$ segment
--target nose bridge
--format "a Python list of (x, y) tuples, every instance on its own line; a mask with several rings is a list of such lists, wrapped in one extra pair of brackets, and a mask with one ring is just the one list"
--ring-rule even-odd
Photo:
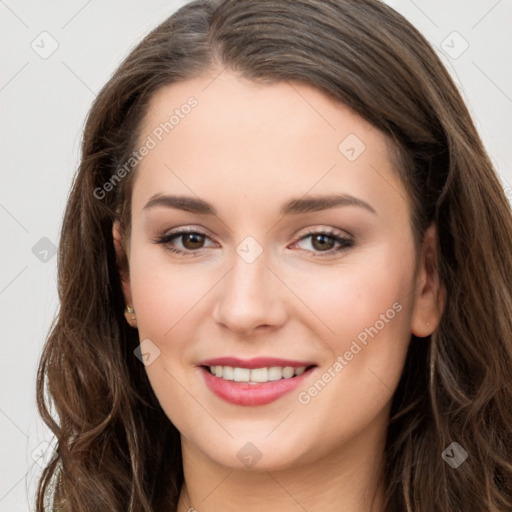
[(276, 326), (282, 323), (285, 318), (285, 304), (276, 279), (272, 272), (266, 267), (270, 265), (269, 256), (263, 249), (257, 249), (251, 240), (247, 240), (239, 245), (233, 257), (231, 270), (223, 281), (222, 286), (215, 309), (215, 318), (217, 322), (221, 323), (235, 331), (248, 331), (261, 325)]

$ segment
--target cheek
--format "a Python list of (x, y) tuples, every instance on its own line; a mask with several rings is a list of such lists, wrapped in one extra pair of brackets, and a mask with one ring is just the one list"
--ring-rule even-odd
[(410, 292), (411, 274), (414, 269), (403, 260), (401, 265), (392, 258), (383, 258), (375, 265), (357, 269), (325, 284), (323, 300), (314, 294), (310, 295), (312, 309), (316, 307), (334, 333), (323, 338), (324, 346), (329, 354), (322, 362), (321, 368), (316, 377), (308, 386), (298, 390), (297, 401), (300, 405), (296, 417), (313, 418), (318, 426), (318, 435), (325, 439), (350, 439), (380, 417), (385, 422), (386, 412), (401, 376), (410, 340), (410, 326), (413, 296)]
[[(322, 333), (325, 339), (329, 339), (332, 351), (338, 353), (349, 349), (352, 340), (358, 337), (364, 342), (365, 336), (369, 337), (368, 329), (378, 338), (393, 337), (408, 330), (413, 297), (412, 286), (414, 279), (414, 261), (412, 253), (396, 255), (391, 245), (367, 250), (368, 256), (350, 255), (338, 267), (320, 266), (312, 272), (294, 270), (289, 272), (287, 282), (308, 309), (311, 320), (310, 328)], [(307, 318), (305, 313), (302, 318)]]
[(145, 367), (151, 386), (162, 408), (173, 423), (180, 430), (187, 431), (192, 430), (196, 416), (201, 419), (201, 413), (192, 397), (198, 392), (192, 387), (198, 382), (186, 380), (190, 377), (185, 373), (191, 359), (189, 352), (191, 339), (198, 338), (195, 329), (198, 312), (202, 303), (201, 299), (216, 280), (206, 272), (199, 275), (197, 271), (192, 271), (192, 266), (169, 265), (164, 249), (140, 245), (132, 251), (130, 262), (130, 280), (133, 299), (136, 313), (140, 341), (148, 339), (157, 347), (157, 355), (151, 363)]
[(198, 303), (208, 290), (215, 282), (215, 276), (207, 271), (199, 272), (190, 265), (179, 265), (170, 263), (170, 259), (163, 248), (159, 247), (141, 245), (133, 250), (130, 262), (130, 281), (132, 294), (137, 315), (138, 326), (141, 339), (146, 337), (164, 340), (177, 324), (183, 321), (193, 306)]
[(311, 327), (324, 334), (322, 338), (323, 347), (329, 355), (322, 361), (322, 371), (315, 387), (304, 390), (299, 402), (304, 404), (314, 402), (310, 410), (321, 416), (326, 404), (330, 404), (329, 410), (342, 410), (349, 411), (362, 418), (375, 413), (377, 408), (388, 402), (400, 379), (411, 336), (410, 328), (414, 295), (411, 290), (414, 279), (414, 252), (403, 253), (398, 258), (391, 245), (373, 251), (369, 261), (360, 260), (356, 263), (340, 266), (338, 273), (329, 268), (329, 276), (319, 279), (319, 275), (294, 282), (297, 292), (322, 321), (322, 327)]

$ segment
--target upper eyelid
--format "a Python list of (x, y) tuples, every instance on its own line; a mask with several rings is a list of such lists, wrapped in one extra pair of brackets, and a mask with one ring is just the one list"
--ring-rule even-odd
[[(326, 228), (309, 227), (303, 229), (305, 231), (295, 236), (296, 241), (300, 240), (305, 237), (315, 234), (320, 234), (322, 233), (343, 238), (353, 238), (353, 235), (346, 231), (338, 228), (330, 227)], [(198, 228), (180, 227), (163, 234), (160, 238), (167, 238), (176, 236), (177, 237), (184, 234), (191, 233), (195, 234), (195, 233), (203, 235), (213, 240), (214, 237), (211, 236), (205, 228)]]
[(178, 227), (165, 232), (157, 238), (162, 238), (179, 237), (180, 235), (184, 235), (190, 233), (203, 235), (213, 240), (214, 237), (210, 235), (208, 231), (204, 228), (186, 227)]
[[(327, 232), (330, 234), (339, 234), (339, 236), (344, 236), (343, 233), (344, 233), (350, 237), (354, 236), (351, 233), (344, 229), (334, 227), (330, 226), (326, 227), (321, 227), (321, 225), (315, 225), (300, 229), (301, 234), (295, 236), (302, 236), (314, 233)], [(172, 229), (168, 231), (164, 232), (163, 236), (167, 237), (175, 234), (188, 233), (197, 233), (205, 235), (213, 238), (208, 229), (203, 227), (196, 227), (193, 225), (191, 226), (183, 226)]]
[(317, 228), (315, 227), (309, 228), (304, 228), (304, 232), (301, 232), (301, 234), (297, 235), (298, 239), (302, 238), (302, 237), (314, 234), (320, 233), (324, 233), (333, 236), (338, 236), (341, 238), (346, 238), (354, 236), (345, 230), (342, 230), (338, 228), (331, 227), (323, 228)]

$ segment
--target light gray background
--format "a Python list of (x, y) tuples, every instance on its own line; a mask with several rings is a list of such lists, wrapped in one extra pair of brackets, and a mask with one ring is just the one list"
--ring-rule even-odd
[[(35, 378), (37, 363), (49, 326), (58, 306), (56, 287), (56, 258), (50, 250), (58, 241), (60, 225), (72, 176), (77, 167), (83, 123), (93, 98), (129, 50), (150, 30), (187, 1), (143, 0), (22, 1), (0, 0), (1, 67), (0, 80), (1, 127), (0, 154), (2, 159), (0, 198), (1, 253), (0, 276), (1, 353), (0, 360), (0, 512), (34, 511), (34, 490), (41, 468), (37, 461), (52, 438), (38, 417), (35, 405)], [(512, 65), (512, 0), (388, 0), (389, 4), (408, 18), (435, 46), (460, 88), (497, 169), (508, 196), (512, 200)], [(59, 47), (49, 56), (45, 55), (56, 43)]]

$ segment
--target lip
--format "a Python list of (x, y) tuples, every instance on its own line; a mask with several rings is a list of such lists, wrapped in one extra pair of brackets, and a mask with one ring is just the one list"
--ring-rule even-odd
[(288, 367), (298, 368), (304, 366), (311, 366), (317, 363), (310, 361), (298, 361), (267, 357), (260, 357), (242, 360), (242, 359), (231, 357), (221, 357), (219, 358), (208, 359), (198, 363), (198, 366), (224, 366), (237, 367), (251, 369), (270, 367), (274, 367), (278, 366), (283, 367), (290, 366)]
[[(318, 366), (314, 365), (309, 367), (305, 372), (300, 375), (286, 379), (281, 379), (277, 381), (270, 381), (265, 383), (251, 384), (244, 382), (229, 381), (211, 374), (208, 368), (203, 366), (199, 367), (205, 381), (207, 387), (219, 398), (231, 404), (245, 406), (259, 406), (268, 404), (277, 400), (287, 394), (291, 392), (303, 383)], [(222, 358), (208, 361), (224, 361), (229, 360)], [(231, 364), (224, 363), (219, 366), (231, 366)], [(255, 365), (253, 368), (264, 367), (267, 365), (259, 366)], [(277, 366), (281, 366), (281, 363), (270, 365)], [(216, 366), (213, 364), (209, 364), (205, 366)], [(290, 363), (285, 366), (293, 366)], [(248, 366), (237, 366), (246, 368)]]

